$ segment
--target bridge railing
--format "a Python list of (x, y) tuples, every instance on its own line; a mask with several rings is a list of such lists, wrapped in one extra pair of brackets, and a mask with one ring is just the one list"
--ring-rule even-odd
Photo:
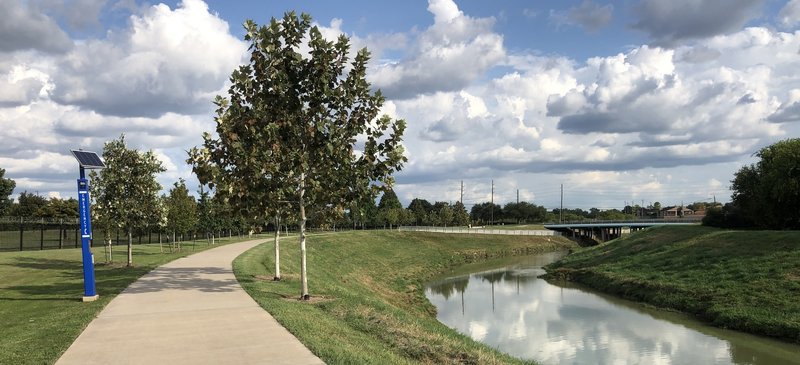
[(690, 223), (702, 222), (703, 217), (679, 217), (675, 218), (665, 217), (660, 218), (639, 219), (629, 220), (607, 220), (589, 219), (572, 221), (552, 222), (544, 223), (544, 225), (574, 224), (590, 224), (595, 223), (600, 224), (629, 223), (643, 223), (647, 224), (652, 223), (666, 223), (668, 222), (683, 223), (681, 222)]
[(398, 231), (426, 232), (460, 234), (479, 234), (502, 235), (536, 236), (561, 236), (560, 232), (548, 230), (516, 230), (494, 229), (479, 228), (457, 227), (444, 227), (422, 226), (402, 226), (398, 227)]

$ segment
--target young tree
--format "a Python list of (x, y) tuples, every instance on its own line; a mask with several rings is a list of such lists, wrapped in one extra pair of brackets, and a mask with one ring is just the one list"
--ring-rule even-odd
[(0, 169), (0, 216), (4, 216), (10, 213), (10, 209), (13, 201), (9, 197), (13, 192), (13, 191), (16, 186), (16, 182), (9, 178), (4, 178), (5, 173), (5, 169)]
[[(273, 195), (258, 197), (267, 200), (261, 208), (270, 207), (279, 200), (288, 200), (300, 215), (301, 298), (309, 299), (306, 270), (306, 209), (318, 209), (329, 205), (345, 206), (360, 196), (372, 194), (382, 186), (391, 185), (393, 172), (399, 170), (405, 160), (401, 140), (405, 122), (378, 115), (385, 98), (379, 93), (372, 93), (365, 76), (370, 53), (365, 48), (359, 51), (349, 64), (350, 39), (343, 35), (334, 42), (326, 40), (307, 14), (298, 15), (289, 11), (281, 21), (273, 18), (268, 26), (258, 26), (251, 20), (245, 22), (246, 41), (250, 42), (250, 63), (233, 71), (227, 98), (217, 97), (217, 138), (204, 134), (204, 147), (190, 151), (190, 160), (194, 165), (201, 182), (219, 182), (234, 195), (247, 195), (252, 190), (262, 191), (265, 185), (272, 188)], [(363, 145), (357, 145), (357, 136), (363, 140)], [(299, 52), (307, 46), (308, 52)]]
[(161, 189), (161, 185), (156, 181), (156, 174), (165, 171), (164, 167), (152, 151), (142, 152), (127, 148), (123, 134), (119, 139), (112, 140), (105, 143), (102, 157), (107, 167), (99, 171), (93, 169), (90, 174), (91, 182), (91, 196), (94, 201), (93, 207), (106, 222), (112, 222), (127, 233), (127, 263), (129, 267), (133, 266), (132, 257), (132, 233), (134, 229), (147, 226), (158, 219), (159, 212), (158, 203), (158, 193)]
[(194, 230), (197, 223), (197, 204), (193, 196), (190, 195), (185, 183), (184, 179), (179, 179), (170, 190), (165, 202), (166, 208), (167, 227), (173, 234), (172, 245), (175, 245), (176, 232), (186, 233)]

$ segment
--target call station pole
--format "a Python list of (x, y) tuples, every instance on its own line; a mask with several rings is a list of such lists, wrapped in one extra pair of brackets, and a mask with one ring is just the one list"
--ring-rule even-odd
[(93, 255), (90, 248), (92, 238), (90, 209), (89, 188), (88, 181), (85, 177), (85, 170), (83, 166), (80, 167), (80, 178), (77, 180), (78, 184), (78, 195), (80, 227), (82, 246), (83, 276), (84, 276), (84, 292), (83, 301), (94, 301), (99, 297), (96, 292), (95, 276), (94, 269)]
[(97, 300), (99, 296), (96, 291), (94, 267), (94, 259), (91, 250), (92, 233), (91, 226), (89, 184), (85, 174), (85, 169), (101, 169), (105, 167), (104, 163), (96, 153), (80, 150), (71, 150), (71, 152), (78, 161), (80, 175), (77, 181), (78, 189), (79, 218), (80, 222), (79, 226), (82, 244), (82, 252), (84, 287), (84, 292), (83, 301), (86, 302)]

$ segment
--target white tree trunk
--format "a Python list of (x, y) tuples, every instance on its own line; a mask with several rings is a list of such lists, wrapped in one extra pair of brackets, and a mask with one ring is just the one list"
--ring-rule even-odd
[(301, 172), (300, 179), (301, 179), (299, 195), (300, 217), (300, 238), (301, 260), (301, 279), (302, 285), (301, 300), (309, 300), (307, 279), (306, 238), (305, 232), (306, 228), (306, 219), (304, 203), (305, 181), (305, 174)]
[(128, 231), (128, 244), (127, 249), (128, 247), (127, 254), (127, 260), (128, 260), (127, 264), (128, 268), (133, 266), (132, 261), (132, 232), (129, 228)]
[(279, 241), (280, 229), (280, 218), (276, 214), (275, 221), (275, 236), (274, 240), (275, 246), (275, 274), (274, 281), (280, 281), (281, 277), (280, 270), (280, 245)]
[(112, 241), (110, 237), (106, 236), (106, 240), (108, 248), (108, 262), (113, 262), (113, 256)]

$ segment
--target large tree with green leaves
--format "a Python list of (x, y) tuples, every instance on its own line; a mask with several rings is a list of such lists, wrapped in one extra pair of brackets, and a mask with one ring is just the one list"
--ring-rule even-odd
[(738, 207), (738, 211), (758, 226), (774, 229), (800, 229), (800, 172), (800, 137), (781, 141), (761, 149), (754, 155), (760, 159), (757, 163), (742, 167), (735, 175), (731, 186), (733, 203)]
[(253, 217), (267, 217), (279, 211), (282, 204), (300, 212), (301, 298), (309, 299), (306, 270), (306, 209), (316, 210), (328, 206), (346, 206), (360, 197), (373, 194), (381, 187), (392, 183), (392, 173), (400, 169), (405, 159), (401, 142), (405, 122), (378, 115), (385, 98), (379, 92), (373, 93), (365, 77), (370, 53), (365, 49), (358, 51), (351, 63), (349, 39), (343, 35), (333, 42), (325, 39), (307, 14), (289, 12), (280, 20), (273, 18), (268, 26), (259, 26), (249, 19), (245, 24), (245, 40), (249, 42), (250, 62), (233, 71), (227, 97), (217, 96), (216, 136), (204, 133), (204, 146), (191, 150), (189, 159), (201, 182), (215, 184), (237, 207), (246, 209)]
[(16, 182), (9, 178), (4, 177), (5, 173), (5, 169), (0, 169), (0, 216), (3, 216), (9, 214), (12, 203), (12, 200), (8, 198), (13, 192), (13, 191), (16, 186)]
[(128, 241), (127, 250), (127, 266), (133, 266), (132, 255), (132, 233), (134, 229), (140, 229), (152, 225), (159, 220), (160, 211), (159, 206), (159, 193), (161, 186), (156, 179), (156, 175), (165, 170), (161, 162), (152, 151), (142, 152), (127, 147), (124, 135), (119, 138), (106, 142), (102, 154), (106, 167), (100, 170), (92, 170), (90, 174), (91, 182), (91, 196), (94, 201), (93, 208), (104, 221), (115, 225), (126, 232)]

